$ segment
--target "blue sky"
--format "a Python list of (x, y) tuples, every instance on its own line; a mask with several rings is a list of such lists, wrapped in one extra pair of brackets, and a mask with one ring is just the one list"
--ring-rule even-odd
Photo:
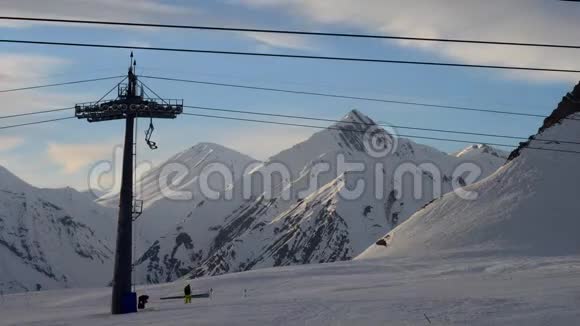
[[(255, 0), (185, 1), (140, 0), (127, 3), (111, 0), (80, 1), (60, 0), (50, 2), (6, 0), (0, 3), (3, 15), (132, 21), (328, 31), (378, 33), (418, 36), (580, 44), (580, 5), (565, 2), (516, 0), (507, 2), (457, 1), (344, 1)], [(549, 114), (561, 98), (579, 80), (576, 75), (463, 69), (403, 65), (260, 58), (146, 51), (135, 51), (139, 74), (324, 92), (544, 114)], [(0, 31), (4, 38), (212, 49), (455, 62), (478, 64), (518, 65), (580, 69), (575, 51), (567, 50), (416, 43), (406, 42), (191, 31), (13, 23), (0, 21)], [(186, 104), (338, 119), (354, 107), (376, 120), (398, 125), (527, 136), (535, 133), (542, 119), (438, 110), (382, 103), (314, 97), (158, 81), (143, 80), (163, 97), (183, 98)], [(86, 188), (88, 171), (98, 160), (111, 160), (114, 146), (122, 141), (123, 127), (121, 122), (97, 123), (72, 120), (49, 124), (0, 131), (0, 164), (34, 185), (46, 187), (74, 186), (80, 189)], [(198, 142), (216, 142), (263, 160), (305, 138), (317, 130), (182, 116), (173, 121), (157, 121), (153, 138), (161, 146), (155, 153), (146, 149), (140, 136), (140, 159), (157, 163)], [(123, 50), (14, 45), (0, 44), (0, 89), (123, 74), (127, 67), (129, 51)], [(75, 103), (96, 100), (115, 84), (112, 80), (97, 83), (1, 94), (0, 114), (7, 114), (71, 106)], [(479, 142), (516, 143), (511, 140), (398, 130), (402, 134), (463, 138)], [(459, 150), (468, 144), (416, 140), (449, 152)], [(61, 113), (0, 121), (4, 125), (65, 116)], [(148, 122), (140, 121), (141, 133)]]

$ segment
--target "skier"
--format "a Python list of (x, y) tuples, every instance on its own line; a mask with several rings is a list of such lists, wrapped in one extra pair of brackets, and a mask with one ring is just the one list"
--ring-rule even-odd
[(191, 288), (189, 283), (187, 283), (184, 289), (184, 292), (185, 304), (187, 304), (191, 303), (191, 298), (192, 300), (191, 293)]
[(142, 295), (138, 297), (138, 309), (145, 309), (145, 307), (148, 301), (149, 297), (148, 295)]

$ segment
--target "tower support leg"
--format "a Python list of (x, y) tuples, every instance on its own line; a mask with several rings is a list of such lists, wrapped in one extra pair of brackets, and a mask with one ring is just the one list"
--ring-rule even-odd
[(133, 188), (133, 168), (132, 164), (133, 160), (134, 124), (134, 117), (126, 117), (126, 123), (121, 184), (116, 246), (112, 287), (112, 297), (111, 310), (112, 314), (120, 314), (132, 312), (131, 303), (129, 298), (131, 293), (132, 245), (132, 210)]

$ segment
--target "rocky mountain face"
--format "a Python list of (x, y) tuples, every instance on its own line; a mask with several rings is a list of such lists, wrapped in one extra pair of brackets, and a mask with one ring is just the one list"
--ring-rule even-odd
[(92, 202), (86, 195), (71, 188), (59, 189), (38, 189), (24, 182), (0, 166), (0, 289), (3, 293), (67, 287), (105, 286), (111, 279), (114, 244), (112, 238), (115, 229), (112, 212)]
[(416, 213), (396, 229), (390, 232), (360, 255), (360, 259), (392, 256), (453, 255), (483, 255), (491, 253), (495, 255), (559, 256), (580, 254), (580, 238), (577, 233), (580, 226), (578, 195), (580, 191), (580, 170), (578, 166), (580, 134), (580, 105), (578, 101), (579, 86), (567, 95), (554, 112), (547, 118), (537, 134), (533, 135), (530, 140), (511, 153), (509, 162), (488, 178), (465, 188), (477, 194), (477, 200), (465, 200), (453, 193), (449, 193)]
[[(58, 189), (39, 189), (28, 184), (0, 166), (0, 263), (0, 293), (17, 292), (56, 288), (102, 286), (111, 283), (115, 244), (118, 194), (110, 194), (96, 200), (92, 192), (78, 192), (72, 188)], [(145, 203), (145, 213), (136, 221), (134, 237), (136, 253), (150, 247), (151, 243), (148, 239), (154, 239), (180, 223), (193, 208), (203, 205), (206, 198), (202, 196), (199, 184), (200, 178), (206, 177), (208, 186), (215, 192), (223, 192), (228, 185), (217, 175), (204, 176), (202, 170), (219, 163), (233, 173), (232, 180), (241, 175), (244, 168), (255, 160), (250, 157), (216, 144), (201, 143), (171, 157), (168, 161), (145, 174), (138, 184), (138, 198), (143, 198)], [(185, 193), (191, 198), (185, 201), (177, 197)]]
[(575, 113), (579, 112), (580, 108), (579, 104), (580, 100), (580, 83), (578, 83), (571, 92), (566, 94), (553, 112), (548, 117), (547, 116), (535, 135), (530, 136), (528, 141), (520, 143), (519, 147), (510, 153), (508, 160), (512, 160), (519, 156), (522, 150), (527, 147), (536, 139), (540, 140), (543, 139), (548, 139), (543, 135), (543, 131), (555, 125), (574, 118), (569, 118)]
[[(467, 183), (463, 174), (454, 174), (458, 166), (465, 162), (485, 161), (479, 179), (489, 175), (503, 163), (505, 154), (486, 146), (480, 146), (469, 154), (449, 155), (433, 148), (391, 135), (379, 127), (369, 118), (357, 111), (352, 111), (339, 122), (296, 145), (249, 169), (229, 187), (231, 199), (225, 199), (225, 191), (220, 199), (207, 201), (196, 205), (172, 231), (158, 237), (136, 263), (138, 281), (154, 283), (169, 281), (188, 275), (194, 277), (283, 265), (327, 262), (350, 259), (355, 257), (384, 234), (405, 220), (414, 212), (435, 198)], [(269, 183), (263, 185), (264, 176), (270, 176)], [(344, 169), (345, 163), (353, 165), (354, 169)], [(358, 192), (361, 182), (365, 184)], [(244, 194), (249, 184), (250, 191)]]

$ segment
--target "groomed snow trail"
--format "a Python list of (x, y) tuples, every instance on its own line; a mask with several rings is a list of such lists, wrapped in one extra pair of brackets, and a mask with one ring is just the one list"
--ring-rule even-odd
[(574, 325), (580, 318), (580, 257), (480, 257), (455, 258), (425, 257), (419, 260), (405, 258), (375, 259), (339, 263), (266, 269), (191, 280), (193, 292), (214, 288), (214, 296), (211, 300), (199, 299), (187, 306), (180, 300), (160, 301), (161, 296), (180, 294), (185, 281), (141, 288), (138, 292), (150, 295), (150, 303), (146, 312), (112, 317), (108, 312), (110, 289), (82, 289), (51, 291), (8, 295), (0, 299), (0, 324), (7, 325), (272, 325), (428, 325), (425, 315), (431, 320), (432, 325)]

